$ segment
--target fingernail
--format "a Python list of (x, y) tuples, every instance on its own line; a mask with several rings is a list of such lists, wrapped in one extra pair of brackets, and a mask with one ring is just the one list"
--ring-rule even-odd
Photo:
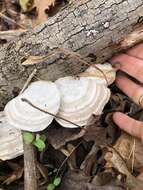
[(116, 61), (117, 62), (113, 62), (111, 63), (113, 68), (120, 69), (121, 65), (120, 62)]

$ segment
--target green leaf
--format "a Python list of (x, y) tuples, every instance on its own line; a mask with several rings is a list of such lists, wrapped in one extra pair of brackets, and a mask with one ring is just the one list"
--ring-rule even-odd
[(59, 177), (58, 177), (54, 179), (53, 183), (55, 186), (59, 186), (61, 182), (61, 178)]
[(55, 185), (53, 184), (49, 184), (47, 188), (47, 190), (54, 190), (55, 189)]
[(25, 143), (27, 144), (31, 144), (34, 140), (34, 135), (31, 133), (27, 132), (23, 132), (23, 138)]
[(43, 150), (46, 146), (44, 142), (40, 139), (38, 139), (34, 141), (33, 144), (34, 145), (38, 148), (39, 151), (43, 151)]
[(44, 143), (46, 141), (46, 137), (43, 133), (40, 137), (40, 138)]

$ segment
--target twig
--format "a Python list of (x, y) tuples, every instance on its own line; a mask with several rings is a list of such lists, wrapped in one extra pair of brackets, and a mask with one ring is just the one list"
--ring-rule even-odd
[(26, 99), (25, 98), (21, 98), (21, 100), (29, 104), (29, 105), (42, 112), (50, 115), (57, 118), (65, 121), (71, 124), (75, 125), (75, 126), (83, 129), (83, 127), (82, 127), (77, 124), (73, 123), (73, 122), (59, 116), (44, 110), (34, 105), (33, 103)]
[(15, 24), (23, 29), (24, 29), (26, 28), (22, 25), (18, 23), (14, 20), (8, 17), (1, 12), (0, 13), (0, 17), (10, 22)]
[(135, 157), (135, 153), (136, 145), (136, 141), (134, 137), (133, 148), (132, 161), (132, 173), (134, 169)]
[(128, 160), (131, 159), (132, 156), (132, 165), (131, 168), (133, 173), (135, 159), (135, 153), (136, 145), (136, 141), (134, 137), (133, 141), (133, 145), (129, 155)]
[(56, 176), (57, 177), (60, 171), (69, 158), (73, 153), (81, 144), (83, 142), (79, 142), (75, 147), (74, 149), (73, 147), (73, 149), (65, 159), (60, 166), (57, 171)]
[[(26, 144), (23, 140), (24, 154), (24, 190), (38, 190), (37, 173), (36, 155), (35, 150), (33, 146), (34, 145), (28, 144)], [(20, 90), (20, 94), (25, 90), (36, 73), (37, 71), (35, 68), (28, 78), (23, 87), (21, 91)], [(25, 131), (22, 131), (22, 135), (24, 132)]]
[(35, 150), (33, 146), (34, 145), (28, 144), (28, 145), (24, 143), (24, 190), (38, 190), (37, 174), (36, 159), (35, 154)]
[(34, 69), (33, 71), (28, 78), (21, 91), (20, 90), (20, 94), (24, 92), (24, 91), (27, 87), (32, 79), (35, 75), (37, 71), (37, 69)]

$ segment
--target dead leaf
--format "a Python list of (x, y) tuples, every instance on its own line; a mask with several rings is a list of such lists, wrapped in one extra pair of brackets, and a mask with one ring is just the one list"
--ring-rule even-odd
[(55, 2), (55, 0), (34, 0), (34, 4), (33, 7), (36, 7), (38, 16), (36, 20), (36, 25), (41, 23), (47, 20), (47, 16), (46, 11), (49, 10), (49, 9), (52, 5), (54, 8)]
[(20, 0), (20, 4), (22, 11), (23, 9), (24, 14), (21, 14), (20, 17), (19, 23), (24, 25), (25, 26), (30, 27), (32, 28), (41, 23), (42, 23), (48, 19), (48, 16), (53, 15), (55, 15), (60, 9), (62, 7), (66, 4), (67, 1), (63, 1), (49, 0)]
[(10, 176), (11, 177), (9, 177), (2, 183), (8, 185), (17, 180), (21, 178), (23, 174), (24, 170), (23, 168), (19, 168), (19, 169), (13, 172)]
[(21, 165), (11, 161), (6, 162), (8, 163), (9, 167), (13, 170), (15, 170), (9, 175), (8, 176), (6, 180), (4, 180), (3, 184), (4, 184), (8, 185), (17, 180), (21, 178), (23, 174), (24, 169), (23, 168)]
[(128, 98), (128, 97), (124, 95), (119, 93), (114, 93), (116, 94), (111, 94), (111, 97), (108, 104), (108, 111), (113, 111), (111, 112), (116, 111), (120, 111), (124, 112), (126, 110), (127, 112), (130, 108), (131, 106), (130, 102), (131, 103)]
[(85, 130), (78, 129), (74, 129), (64, 128), (60, 126), (56, 123), (52, 125), (53, 126), (47, 128), (45, 132), (46, 132), (47, 140), (55, 149), (59, 149), (67, 143), (67, 142), (79, 139), (80, 138), (85, 134)]
[[(121, 135), (115, 144), (114, 147), (122, 156), (126, 163), (129, 169), (133, 168), (132, 167), (132, 162), (133, 164), (134, 171), (139, 172), (141, 172), (143, 168), (143, 146), (142, 142), (138, 139), (131, 136), (124, 132), (123, 131)], [(134, 150), (133, 149), (134, 144), (134, 139), (135, 141), (135, 146)], [(134, 156), (133, 158), (132, 153), (134, 154)], [(132, 151), (132, 150), (134, 151), (133, 152)]]
[(59, 189), (60, 190), (125, 190), (121, 187), (116, 185), (111, 183), (112, 184), (108, 184), (104, 186), (99, 186), (94, 183), (91, 182), (91, 177), (87, 176), (89, 177), (85, 176), (85, 175), (81, 170), (77, 170), (75, 171), (71, 171), (67, 172), (62, 180), (62, 183)]
[(107, 132), (106, 138), (108, 142), (108, 144), (112, 144), (115, 143), (115, 142), (118, 138), (120, 134), (120, 130), (121, 131), (118, 126), (116, 126), (115, 122), (114, 124), (112, 117), (113, 119), (113, 113), (109, 113), (105, 116), (105, 120), (104, 122), (106, 126), (107, 130), (106, 134)]
[[(37, 163), (37, 168), (39, 172), (36, 173), (39, 173), (39, 179), (42, 175), (43, 180), (42, 178), (42, 182), (40, 182), (40, 185), (42, 185), (46, 183), (47, 183), (48, 179), (48, 170), (45, 166), (38, 162)], [(40, 174), (41, 174), (41, 175), (40, 176)]]
[(92, 147), (90, 151), (85, 158), (80, 167), (81, 170), (88, 176), (92, 175), (92, 170), (95, 169), (95, 163), (96, 165), (96, 170), (98, 166), (98, 161), (97, 156), (98, 152), (100, 149), (96, 144), (96, 142)]
[(37, 25), (47, 20), (48, 17), (46, 13), (51, 8), (49, 7), (54, 7), (55, 5), (55, 0), (20, 0), (20, 5), (22, 9), (24, 12), (28, 12), (35, 8), (36, 8), (37, 16), (34, 20), (33, 18), (33, 21), (32, 21), (34, 25)]
[(27, 66), (37, 64), (44, 61), (45, 60), (45, 56), (29, 56), (22, 64), (23, 66)]
[(85, 128), (86, 132), (83, 138), (87, 141), (93, 141), (98, 145), (105, 144), (103, 145), (107, 144), (106, 133), (107, 135), (107, 129), (104, 127), (102, 127), (101, 118), (101, 116), (92, 116), (92, 118), (90, 118), (90, 120)]
[(61, 148), (60, 151), (65, 155), (67, 160), (68, 166), (71, 170), (77, 169), (76, 158), (76, 153), (75, 152), (77, 147), (73, 146), (72, 144), (68, 143), (66, 147), (66, 150), (65, 148)]
[(74, 190), (72, 189), (77, 190), (87, 190), (87, 184), (90, 180), (90, 177), (85, 175), (81, 170), (76, 170), (78, 171), (70, 171), (67, 173), (66, 174), (64, 177), (62, 181), (62, 186), (61, 184), (60, 190)]
[(86, 132), (84, 136), (84, 139), (87, 141), (94, 141), (97, 145), (101, 145), (105, 144), (103, 145), (107, 144), (106, 133), (107, 135), (107, 129), (103, 127), (96, 127), (96, 123), (95, 125), (89, 126), (90, 127), (86, 128)]
[(107, 153), (105, 155), (105, 157), (104, 157), (107, 162), (106, 167), (110, 167), (114, 168), (121, 174), (126, 176), (126, 183), (127, 187), (132, 188), (130, 189), (134, 188), (137, 188), (138, 190), (142, 190), (143, 185), (143, 181), (142, 181), (138, 179), (132, 175), (131, 174), (127, 167), (125, 162), (121, 156), (114, 148), (109, 147), (106, 149), (108, 149)]

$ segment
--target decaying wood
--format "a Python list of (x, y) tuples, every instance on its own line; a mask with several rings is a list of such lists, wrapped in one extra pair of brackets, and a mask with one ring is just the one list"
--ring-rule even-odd
[(60, 52), (52, 55), (41, 63), (29, 66), (23, 66), (22, 63), (26, 60), (28, 56), (40, 55), (44, 55), (59, 48), (69, 49), (70, 51), (74, 51), (82, 55), (87, 61), (91, 60), (95, 63), (101, 63), (108, 59), (112, 54), (121, 50), (119, 43), (129, 34), (137, 28), (142, 19), (141, 18), (143, 10), (143, 4), (142, 0), (78, 0), (80, 1), (70, 0), (68, 5), (53, 17), (51, 18), (45, 23), (26, 33), (21, 35), (18, 39), (5, 45), (0, 48), (0, 107), (2, 108), (7, 101), (13, 97), (13, 90), (17, 87), (21, 88), (25, 82), (28, 75), (36, 67), (38, 71), (37, 78), (54, 80), (61, 76), (77, 74), (83, 71), (88, 66), (79, 62), (79, 60)]
[(28, 145), (24, 143), (24, 190), (38, 190), (37, 175), (36, 159), (35, 152), (33, 145), (30, 144)]

